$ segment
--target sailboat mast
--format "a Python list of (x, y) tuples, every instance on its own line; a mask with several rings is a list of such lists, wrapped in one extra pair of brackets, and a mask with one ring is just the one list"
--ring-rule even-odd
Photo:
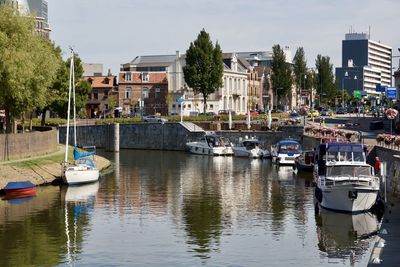
[[(76, 121), (76, 104), (75, 87), (75, 76), (74, 65), (74, 61), (75, 60), (73, 60), (72, 68), (72, 79), (73, 97), (73, 107), (74, 125), (74, 148), (77, 144), (77, 133), (76, 128), (77, 130)], [(74, 59), (74, 53), (73, 55), (73, 58)]]
[(71, 97), (72, 82), (73, 58), (73, 51), (71, 48), (71, 55), (70, 68), (69, 87), (68, 100), (67, 119), (67, 123), (66, 138), (65, 163), (69, 162), (68, 161), (68, 148), (70, 121), (70, 115)]

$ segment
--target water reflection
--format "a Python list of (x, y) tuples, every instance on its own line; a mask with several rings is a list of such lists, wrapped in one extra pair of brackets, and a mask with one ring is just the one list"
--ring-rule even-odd
[(315, 220), (317, 226), (318, 240), (318, 246), (321, 252), (327, 253), (328, 258), (348, 258), (354, 256), (356, 261), (358, 259), (368, 251), (370, 244), (372, 235), (376, 234), (379, 225), (376, 215), (369, 213), (363, 213), (354, 215), (334, 212), (320, 208), (316, 213)]
[(76, 186), (64, 186), (61, 191), (64, 196), (65, 201), (64, 205), (65, 227), (65, 232), (66, 242), (65, 246), (66, 252), (66, 257), (64, 263), (73, 266), (75, 261), (77, 261), (82, 250), (83, 237), (86, 226), (89, 224), (90, 212), (93, 211), (95, 202), (95, 197), (99, 189), (99, 182)]
[[(0, 200), (0, 248), (5, 257), (0, 257), (0, 266), (29, 264), (33, 265), (120, 266), (265, 266), (327, 266), (332, 258), (347, 258), (349, 253), (338, 253), (351, 249), (356, 251), (360, 266), (365, 262), (365, 250), (368, 240), (360, 237), (362, 228), (352, 220), (352, 228), (341, 231), (332, 227), (332, 222), (338, 222), (342, 229), (348, 226), (341, 214), (314, 214), (312, 178), (293, 174), (291, 167), (278, 168), (267, 160), (227, 157), (213, 157), (173, 152), (122, 150), (119, 154), (109, 153), (104, 154), (113, 161), (115, 171), (105, 174), (102, 182), (78, 187), (39, 187), (37, 197), (20, 205), (13, 205)], [(358, 238), (353, 237), (356, 229)]]
[(0, 201), (0, 249), (1, 253), (0, 262), (0, 266), (23, 266), (27, 265), (38, 266), (53, 266), (59, 263), (63, 253), (60, 253), (60, 248), (64, 242), (60, 235), (63, 233), (63, 226), (59, 223), (62, 219), (62, 213), (59, 212), (60, 198), (60, 192), (59, 187), (50, 186), (48, 187), (37, 187), (37, 196), (33, 198), (29, 201), (14, 205), (6, 201)]

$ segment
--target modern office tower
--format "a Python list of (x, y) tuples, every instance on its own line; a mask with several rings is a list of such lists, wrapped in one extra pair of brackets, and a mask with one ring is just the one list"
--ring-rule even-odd
[(36, 22), (35, 26), (35, 30), (37, 34), (48, 40), (50, 39), (49, 36), (50, 30), (48, 22), (48, 5), (47, 1), (43, 0), (0, 0), (0, 5), (7, 4), (11, 5), (14, 8), (18, 9), (22, 15), (31, 16), (35, 17)]
[(392, 78), (391, 74), (392, 68), (392, 49), (390, 46), (383, 44), (379, 41), (374, 41), (370, 39), (370, 35), (366, 33), (359, 33), (351, 32), (345, 35), (345, 40), (342, 41), (342, 67), (336, 69), (336, 80), (338, 89), (345, 90), (352, 95), (354, 90), (362, 91), (362, 95), (367, 96), (371, 99), (375, 99), (381, 95), (382, 93), (376, 90), (378, 87), (391, 86), (391, 82)]

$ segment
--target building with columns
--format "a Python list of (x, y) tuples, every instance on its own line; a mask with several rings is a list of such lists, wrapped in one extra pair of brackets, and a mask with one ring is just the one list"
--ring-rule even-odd
[[(122, 64), (119, 76), (119, 92), (120, 106), (124, 108), (125, 112), (128, 112), (128, 107), (132, 102), (138, 101), (142, 92), (144, 101), (143, 106), (147, 113), (152, 114), (157, 110), (161, 110), (158, 113), (180, 114), (182, 110), (184, 116), (186, 116), (202, 113), (204, 105), (202, 94), (194, 94), (193, 90), (187, 86), (184, 79), (183, 68), (185, 65), (185, 55), (180, 54), (178, 50), (175, 55), (163, 55), (143, 56), (137, 57), (130, 63)], [(221, 110), (231, 110), (238, 114), (246, 114), (248, 107), (248, 63), (244, 60), (238, 58), (236, 54), (232, 53), (223, 54), (224, 73), (223, 71), (223, 86), (208, 96), (206, 111), (217, 113)], [(160, 104), (161, 109), (154, 109), (150, 108), (152, 95), (150, 91), (148, 95), (143, 94), (143, 91), (151, 90), (148, 85), (157, 90), (162, 100)], [(148, 75), (149, 82), (138, 77), (143, 73)], [(181, 97), (185, 100), (182, 104), (175, 101)], [(127, 94), (129, 90), (133, 93), (131, 95)], [(154, 95), (157, 96), (156, 90)]]

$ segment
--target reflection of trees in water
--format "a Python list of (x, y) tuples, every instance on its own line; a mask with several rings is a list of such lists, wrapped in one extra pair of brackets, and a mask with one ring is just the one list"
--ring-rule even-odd
[[(1, 253), (0, 260), (0, 266), (53, 266), (58, 264), (64, 252), (59, 249), (65, 246), (65, 233), (64, 224), (60, 223), (64, 220), (64, 213), (61, 207), (60, 192), (58, 187), (52, 186), (47, 187), (41, 187), (37, 189), (38, 193), (31, 201), (22, 203), (17, 205), (11, 205), (1, 204), (2, 208), (9, 209), (3, 214), (1, 214), (3, 224), (0, 225), (0, 249)], [(11, 217), (6, 214), (14, 213), (14, 211), (18, 212), (18, 216)]]
[(328, 258), (337, 258), (341, 259), (348, 258), (354, 252), (356, 259), (359, 258), (368, 251), (372, 236), (376, 234), (378, 229), (378, 222), (376, 216), (370, 213), (363, 213), (355, 215), (333, 212), (318, 208), (316, 208), (315, 219), (317, 227), (318, 245), (319, 251), (327, 253)]
[(222, 232), (222, 212), (219, 195), (207, 193), (199, 196), (194, 196), (190, 195), (184, 197), (182, 209), (182, 215), (185, 222), (185, 229), (189, 239), (187, 243), (193, 246), (193, 250), (198, 253), (197, 256), (204, 258), (208, 258), (208, 255), (215, 245), (215, 250), (218, 250), (219, 238)]

